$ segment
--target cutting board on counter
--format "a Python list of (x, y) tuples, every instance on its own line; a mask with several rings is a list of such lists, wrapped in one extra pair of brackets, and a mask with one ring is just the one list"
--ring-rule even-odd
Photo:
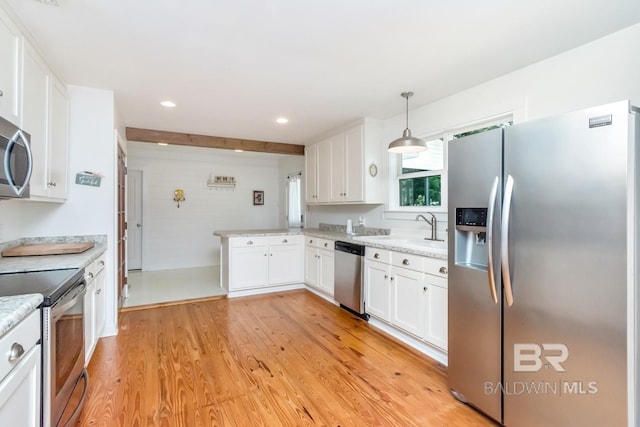
[(78, 243), (53, 243), (31, 244), (14, 247), (1, 252), (2, 256), (6, 257), (29, 256), (50, 255), (73, 254), (81, 253), (95, 246), (95, 242), (80, 242)]

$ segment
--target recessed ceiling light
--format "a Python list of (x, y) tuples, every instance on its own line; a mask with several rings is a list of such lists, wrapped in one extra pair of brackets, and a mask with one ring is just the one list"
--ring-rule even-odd
[(244, 151), (240, 149), (234, 149), (234, 151), (240, 153)]
[(176, 107), (176, 104), (174, 102), (167, 100), (166, 101), (162, 101), (160, 104), (165, 107), (171, 108)]
[(280, 124), (284, 124), (288, 123), (289, 120), (288, 119), (284, 117), (281, 117), (276, 119), (276, 122)]
[(162, 146), (167, 146), (170, 144), (166, 143), (157, 143), (157, 145)]

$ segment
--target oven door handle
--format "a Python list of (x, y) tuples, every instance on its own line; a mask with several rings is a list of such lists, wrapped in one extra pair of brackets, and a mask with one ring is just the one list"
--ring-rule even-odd
[[(75, 288), (67, 292), (58, 302), (53, 305), (51, 309), (52, 317), (53, 321), (59, 319), (68, 309), (72, 307), (84, 296), (86, 285), (83, 283), (80, 287), (80, 291)], [(76, 292), (70, 296), (74, 291)]]
[(86, 369), (83, 369), (82, 373), (78, 381), (83, 380), (83, 391), (80, 400), (77, 405), (69, 419), (66, 425), (71, 426), (76, 425), (83, 407), (87, 392), (88, 388), (88, 373)]

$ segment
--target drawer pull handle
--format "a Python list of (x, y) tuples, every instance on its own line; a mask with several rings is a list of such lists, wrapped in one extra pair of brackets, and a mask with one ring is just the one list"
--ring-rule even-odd
[(408, 266), (410, 263), (408, 259), (404, 259), (402, 262), (403, 265)]
[(385, 274), (384, 277), (386, 280), (389, 276)]
[(375, 259), (379, 259), (380, 258), (380, 254), (379, 253), (375, 253), (374, 256)]
[(8, 360), (11, 362), (18, 359), (24, 354), (24, 350), (23, 346), (18, 343), (14, 343), (11, 348), (10, 354)]
[(440, 267), (439, 272), (442, 274), (446, 274), (448, 273), (448, 269), (445, 267)]
[(97, 290), (96, 293), (98, 295), (100, 295), (102, 291), (102, 288), (101, 288)]
[(100, 267), (103, 267), (105, 264), (103, 260), (100, 260), (102, 261), (98, 261), (100, 262), (98, 263)]
[(253, 243), (250, 239), (247, 243), (249, 245), (253, 245)]
[(94, 276), (92, 272), (88, 272), (87, 275), (88, 279), (93, 279)]
[(287, 239), (283, 239), (283, 243), (288, 243), (288, 240)]
[(426, 291), (424, 292), (428, 291), (428, 289), (425, 285), (425, 287), (423, 287), (423, 291)]
[(310, 239), (309, 242), (309, 244), (312, 244), (313, 243), (313, 239)]
[(324, 246), (325, 248), (328, 247), (328, 243), (324, 243)]

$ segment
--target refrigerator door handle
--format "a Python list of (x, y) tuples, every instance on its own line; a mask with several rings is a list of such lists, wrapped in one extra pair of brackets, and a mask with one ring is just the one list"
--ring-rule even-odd
[(491, 191), (489, 196), (487, 216), (487, 236), (488, 268), (488, 272), (489, 286), (492, 300), (497, 304), (498, 300), (496, 288), (496, 283), (493, 259), (493, 234), (494, 218), (495, 206), (499, 181), (499, 177), (496, 176), (492, 186)]
[(505, 298), (508, 306), (512, 306), (513, 302), (513, 295), (510, 271), (509, 254), (509, 230), (510, 216), (511, 202), (513, 191), (514, 181), (512, 176), (508, 175), (505, 185), (503, 207), (501, 230), (501, 263), (504, 286)]

